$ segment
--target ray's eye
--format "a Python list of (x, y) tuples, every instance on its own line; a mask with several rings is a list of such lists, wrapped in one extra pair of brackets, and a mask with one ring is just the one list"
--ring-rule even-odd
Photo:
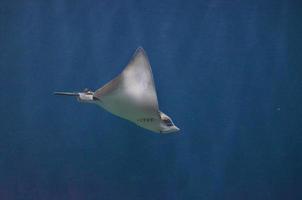
[(164, 118), (163, 121), (167, 126), (173, 126), (173, 125), (172, 121), (167, 118)]

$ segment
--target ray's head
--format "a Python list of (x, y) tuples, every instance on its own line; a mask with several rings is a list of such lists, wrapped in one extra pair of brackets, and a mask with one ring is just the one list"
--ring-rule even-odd
[(165, 114), (161, 112), (160, 113), (159, 112), (161, 121), (160, 126), (160, 133), (171, 133), (179, 131), (180, 129), (176, 126), (174, 124), (170, 117)]

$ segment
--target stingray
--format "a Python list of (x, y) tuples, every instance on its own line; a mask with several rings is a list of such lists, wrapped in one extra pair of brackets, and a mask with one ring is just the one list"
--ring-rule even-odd
[(176, 127), (170, 117), (159, 110), (158, 100), (151, 67), (147, 56), (143, 48), (139, 47), (135, 52), (128, 64), (120, 74), (102, 87), (94, 92), (86, 89), (82, 92), (54, 92), (55, 95), (75, 96), (79, 102), (96, 104), (113, 114), (134, 123), (139, 126), (154, 132), (163, 133), (171, 133), (181, 130), (177, 127)]

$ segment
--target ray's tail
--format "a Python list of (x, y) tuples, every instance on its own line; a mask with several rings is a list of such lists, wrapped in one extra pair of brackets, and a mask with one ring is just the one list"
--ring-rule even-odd
[(78, 97), (79, 95), (79, 93), (71, 92), (56, 92), (52, 93), (55, 95), (68, 96), (74, 96)]

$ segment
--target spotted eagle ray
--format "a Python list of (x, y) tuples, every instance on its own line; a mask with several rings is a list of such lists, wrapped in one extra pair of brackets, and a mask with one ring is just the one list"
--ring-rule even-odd
[(101, 107), (115, 115), (130, 121), (143, 128), (160, 133), (171, 133), (181, 130), (176, 126), (175, 126), (170, 117), (159, 110), (157, 95), (150, 63), (146, 54), (143, 48), (139, 47), (135, 52), (127, 66), (124, 69), (118, 76), (94, 92), (86, 89), (82, 92), (54, 92), (55, 95), (75, 96), (79, 102), (92, 103)]

